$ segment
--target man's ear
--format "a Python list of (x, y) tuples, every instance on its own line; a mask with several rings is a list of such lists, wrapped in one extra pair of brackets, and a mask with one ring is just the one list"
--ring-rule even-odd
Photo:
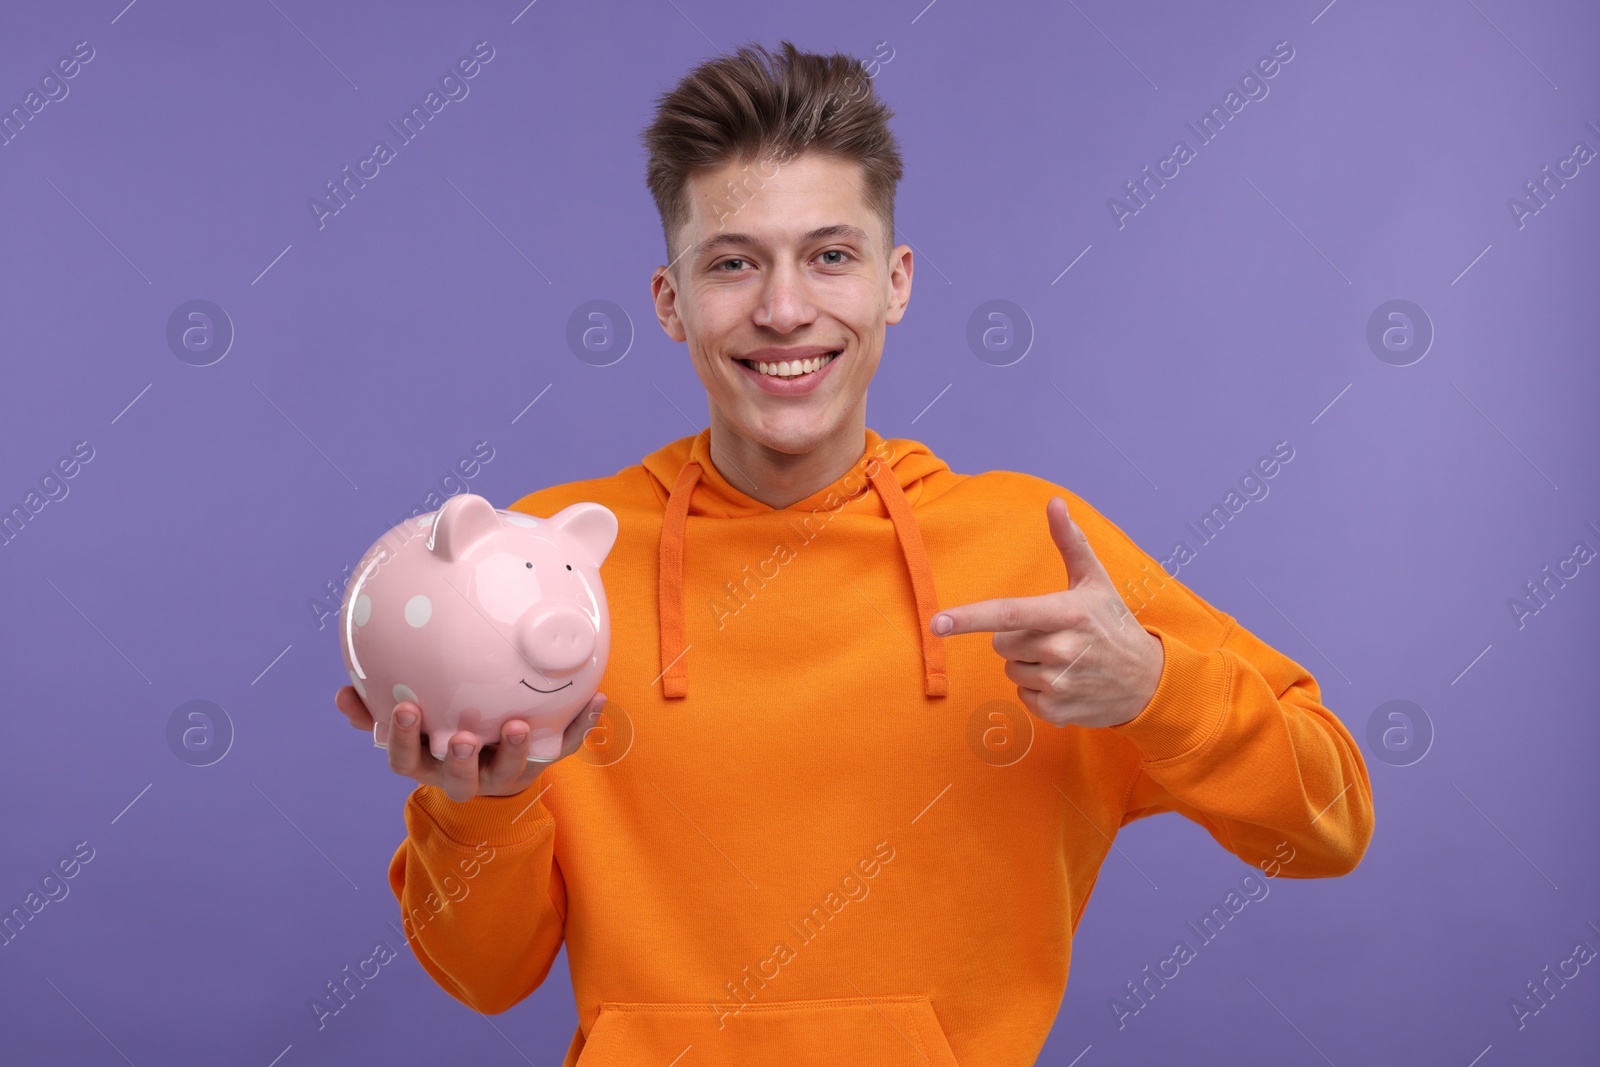
[(909, 303), (912, 282), (913, 266), (913, 251), (909, 245), (899, 245), (891, 252), (889, 264), (889, 305), (886, 310), (885, 323), (890, 326), (900, 321)]
[(686, 342), (687, 336), (677, 309), (678, 292), (675, 266), (662, 265), (657, 268), (651, 279), (651, 293), (658, 320), (663, 330), (673, 341)]

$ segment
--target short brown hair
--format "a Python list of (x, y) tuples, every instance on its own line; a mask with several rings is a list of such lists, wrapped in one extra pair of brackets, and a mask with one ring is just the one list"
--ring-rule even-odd
[(877, 97), (863, 61), (839, 52), (827, 55), (799, 51), (785, 39), (776, 57), (759, 43), (702, 63), (657, 100), (656, 115), (641, 137), (648, 154), (647, 183), (661, 218), (670, 263), (675, 263), (674, 235), (689, 217), (687, 185), (693, 174), (733, 162), (790, 161), (802, 152), (816, 152), (859, 164), (865, 201), (882, 222), (889, 248), (893, 247), (894, 192), (902, 175), (902, 160), (888, 121), (894, 112)]

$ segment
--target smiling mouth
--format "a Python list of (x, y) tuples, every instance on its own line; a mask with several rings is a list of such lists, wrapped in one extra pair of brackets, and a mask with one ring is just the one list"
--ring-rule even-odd
[[(842, 350), (836, 350), (823, 356), (808, 360), (787, 361), (774, 363), (745, 359), (735, 360), (746, 367), (758, 373), (786, 380), (801, 378), (822, 368), (842, 354)], [(802, 370), (809, 366), (811, 370)]]
[(518, 679), (525, 686), (536, 692), (545, 693), (552, 693), (571, 686), (574, 682), (570, 681), (563, 685), (550, 690), (542, 690), (530, 685), (524, 680)]

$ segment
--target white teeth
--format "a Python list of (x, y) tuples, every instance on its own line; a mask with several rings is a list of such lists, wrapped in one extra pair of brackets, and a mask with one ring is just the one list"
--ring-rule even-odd
[(834, 358), (836, 354), (830, 354), (825, 356), (804, 360), (770, 363), (758, 361), (747, 361), (761, 374), (783, 377), (793, 377), (819, 369)]

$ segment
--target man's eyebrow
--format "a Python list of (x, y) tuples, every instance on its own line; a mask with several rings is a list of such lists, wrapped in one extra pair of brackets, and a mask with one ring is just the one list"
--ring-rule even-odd
[[(802, 235), (800, 242), (806, 244), (821, 240), (837, 238), (853, 239), (863, 244), (870, 242), (868, 234), (860, 228), (849, 224), (835, 224), (814, 229)], [(763, 247), (761, 240), (753, 235), (745, 233), (730, 232), (715, 235), (700, 243), (696, 250), (696, 258), (723, 247), (734, 245)]]

